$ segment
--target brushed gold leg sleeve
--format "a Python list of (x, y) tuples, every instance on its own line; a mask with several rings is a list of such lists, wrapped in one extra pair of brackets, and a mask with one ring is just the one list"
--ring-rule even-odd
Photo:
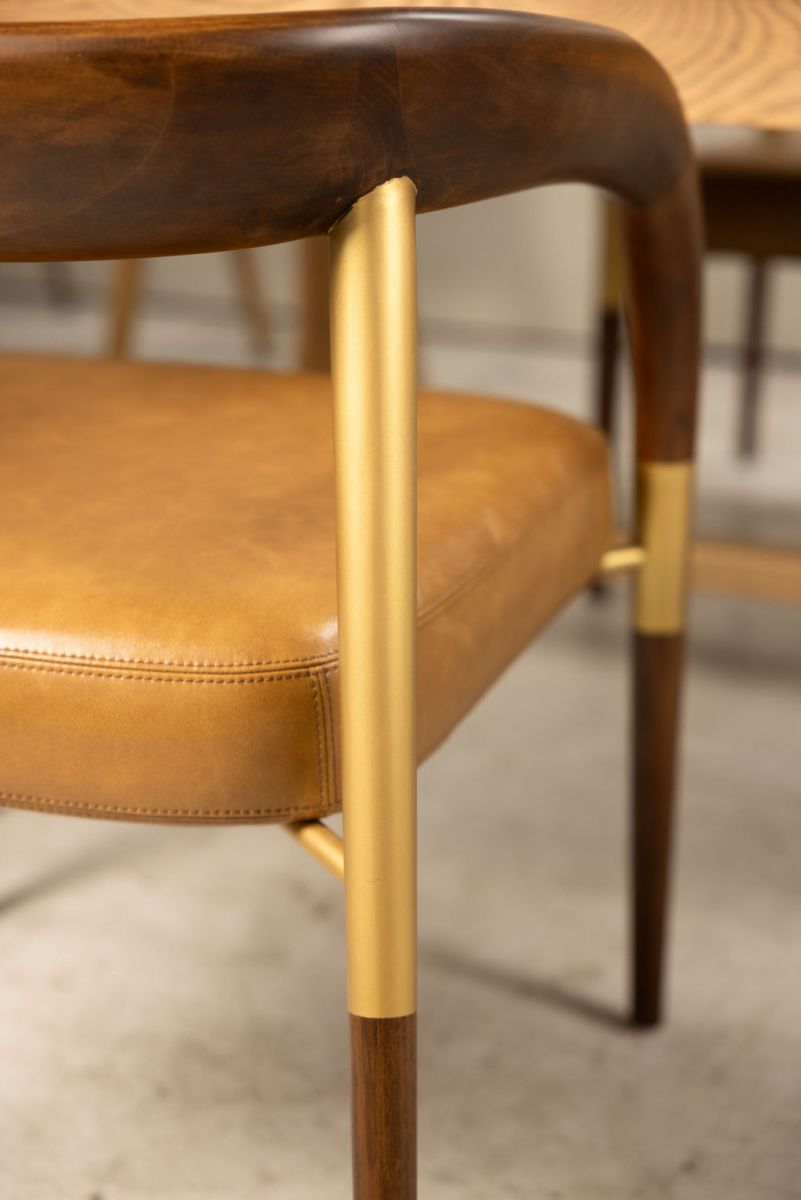
[(300, 820), (284, 824), (282, 828), (319, 863), (335, 877), (341, 880), (344, 878), (344, 855), (342, 841), (337, 834), (323, 822), (318, 820)]
[(337, 575), (342, 717), (342, 764), (349, 997), (350, 1013), (363, 1018), (396, 1018), (412, 1014), (416, 1007), (416, 758), (415, 735), (416, 537), (416, 364), (415, 187), (409, 179), (396, 177), (361, 199), (331, 233), (331, 317), (337, 489)]
[(693, 484), (693, 468), (690, 462), (667, 463), (641, 462), (638, 466), (637, 489), (637, 541), (644, 551), (644, 558), (636, 579), (634, 624), (637, 632), (645, 634), (674, 634), (684, 629), (685, 621)]

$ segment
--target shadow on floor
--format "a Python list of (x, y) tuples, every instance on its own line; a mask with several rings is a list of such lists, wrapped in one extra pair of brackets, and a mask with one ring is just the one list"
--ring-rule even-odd
[(112, 867), (126, 863), (152, 850), (152, 844), (139, 838), (134, 841), (124, 836), (113, 840), (106, 840), (71, 856), (68, 860), (56, 864), (7, 892), (0, 891), (0, 918), (20, 907), (46, 897), (62, 888), (101, 873)]
[(420, 946), (420, 962), (429, 968), (516, 996), (569, 1013), (584, 1020), (590, 1020), (607, 1028), (630, 1031), (634, 1028), (623, 1013), (590, 998), (575, 993), (556, 980), (542, 979), (468, 957), (448, 946), (428, 943)]

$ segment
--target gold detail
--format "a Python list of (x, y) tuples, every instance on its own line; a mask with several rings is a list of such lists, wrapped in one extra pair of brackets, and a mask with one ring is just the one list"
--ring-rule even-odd
[(631, 570), (636, 570), (641, 568), (646, 558), (645, 550), (641, 546), (635, 545), (626, 545), (612, 548), (603, 554), (599, 565), (600, 571), (606, 574)]
[(395, 178), (359, 200), (332, 232), (331, 320), (337, 490), (337, 570), (342, 719), (342, 769), (349, 1008), (354, 1015), (373, 1018), (403, 1017), (416, 1010), (416, 719), (415, 706), (416, 576), (416, 340), (415, 187), (408, 178)]
[(344, 851), (342, 839), (324, 823), (318, 820), (300, 820), (284, 824), (282, 828), (335, 877), (341, 880), (344, 878)]
[(645, 561), (637, 577), (635, 597), (635, 627), (640, 632), (650, 634), (675, 634), (684, 628), (687, 593), (688, 559), (692, 504), (693, 474), (691, 463), (642, 463), (638, 464), (637, 507), (638, 540), (645, 552)]

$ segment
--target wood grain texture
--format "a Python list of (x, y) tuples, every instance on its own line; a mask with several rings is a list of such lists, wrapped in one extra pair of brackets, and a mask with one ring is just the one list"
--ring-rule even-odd
[(656, 204), (687, 173), (692, 154), (675, 91), (659, 65), (629, 39), (596, 28), (517, 14), (386, 9), (372, 12), (26, 26), (0, 30), (0, 123), (4, 164), (0, 182), (0, 257), (7, 259), (137, 257), (264, 245), (327, 232), (356, 199), (391, 177), (407, 175), (417, 184), (419, 212), (445, 208), (552, 182), (572, 180), (608, 188), (638, 208)]
[(669, 463), (693, 459), (696, 433), (696, 403), (700, 360), (702, 224), (696, 173), (694, 164), (667, 195), (647, 208), (623, 207), (623, 230), (627, 254), (628, 276), (625, 298), (636, 398), (636, 452), (638, 461)]
[(416, 1200), (416, 1015), (387, 1019), (370, 1019), (351, 1015), (352, 1104), (354, 1200)]
[[(642, 42), (668, 70), (680, 94), (690, 122), (719, 123), (778, 129), (801, 129), (801, 0), (481, 0), (481, 8), (515, 9), (592, 22), (618, 29)], [(361, 0), (347, 5), (341, 0), (209, 0), (24, 0), (0, 0), (0, 21), (131, 19), (141, 17), (185, 17), (193, 15), (250, 14), (290, 9), (294, 12), (346, 7), (362, 9), (382, 5), (375, 0)]]
[(683, 635), (658, 636), (634, 633), (633, 638), (633, 706), (632, 921), (632, 1018), (635, 1025), (646, 1027), (658, 1024), (662, 1017), (667, 931), (668, 901), (684, 644)]

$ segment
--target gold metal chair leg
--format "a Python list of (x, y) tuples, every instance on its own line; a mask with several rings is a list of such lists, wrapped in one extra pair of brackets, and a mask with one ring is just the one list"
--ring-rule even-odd
[(353, 1071), (354, 1196), (359, 1200), (412, 1200), (416, 1192), (415, 1132), (416, 1122), (414, 1031), (416, 1003), (416, 784), (415, 707), (416, 575), (416, 378), (415, 187), (409, 179), (397, 177), (362, 198), (331, 233), (331, 314), (337, 492), (337, 569), (342, 718), (342, 763), (348, 975)]

